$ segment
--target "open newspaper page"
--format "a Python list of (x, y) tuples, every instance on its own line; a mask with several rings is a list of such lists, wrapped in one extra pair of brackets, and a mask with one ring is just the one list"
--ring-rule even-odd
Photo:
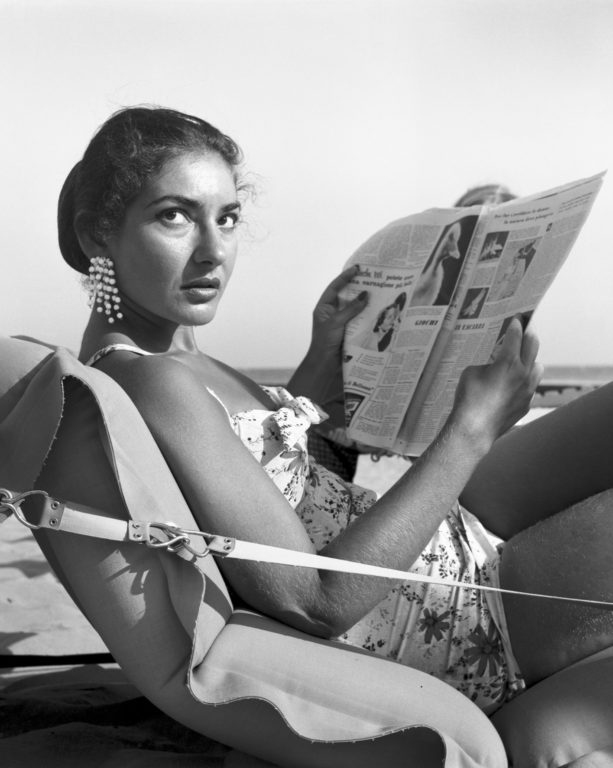
[(452, 407), (454, 395), (460, 374), (467, 366), (487, 363), (492, 357), (512, 318), (519, 313), (527, 323), (568, 255), (588, 215), (602, 182), (604, 173), (593, 177), (526, 198), (519, 199), (492, 207), (481, 217), (479, 231), (475, 236), (473, 246), (478, 253), (476, 265), (465, 273), (466, 283), (450, 310), (430, 370), (436, 371), (417, 394), (398, 435), (393, 450), (401, 454), (420, 455), (439, 432)]
[(394, 450), (399, 429), (454, 296), (477, 222), (479, 209), (435, 209), (395, 221), (378, 232), (356, 251), (346, 265), (358, 263), (362, 269), (345, 292), (348, 299), (367, 289), (370, 301), (365, 310), (347, 326), (344, 344), (343, 371), (347, 435), (355, 441), (381, 449)]

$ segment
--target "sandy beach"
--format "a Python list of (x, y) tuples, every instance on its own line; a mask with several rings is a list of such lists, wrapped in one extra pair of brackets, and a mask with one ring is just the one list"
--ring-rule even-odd
[(32, 534), (15, 519), (9, 519), (0, 528), (0, 655), (57, 655), (104, 652), (106, 648), (97, 634), (83, 617), (52, 572)]

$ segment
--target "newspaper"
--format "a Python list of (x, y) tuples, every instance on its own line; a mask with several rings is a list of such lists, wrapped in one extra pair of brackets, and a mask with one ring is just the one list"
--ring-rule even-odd
[(394, 221), (368, 239), (346, 263), (360, 265), (360, 270), (343, 295), (349, 300), (364, 290), (369, 291), (369, 306), (346, 327), (343, 352), (343, 369), (346, 435), (356, 442), (395, 453), (414, 456), (424, 451), (440, 430), (451, 409), (458, 380), (465, 367), (489, 362), (511, 319), (519, 313), (526, 325), (566, 258), (587, 217), (603, 180), (603, 173), (544, 192), (497, 205), (431, 210)]

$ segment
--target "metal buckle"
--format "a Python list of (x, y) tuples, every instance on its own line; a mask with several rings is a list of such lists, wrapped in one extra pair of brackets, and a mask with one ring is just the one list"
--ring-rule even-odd
[(203, 556), (210, 554), (220, 557), (228, 556), (233, 550), (235, 546), (235, 540), (229, 537), (225, 537), (196, 530), (183, 531), (188, 537), (193, 536), (200, 537), (205, 541), (206, 545), (204, 553), (198, 553), (188, 546), (187, 549), (196, 556)]
[[(154, 522), (146, 524), (147, 530), (143, 538), (147, 546), (156, 549), (164, 549), (171, 552), (185, 551), (198, 558), (211, 554), (222, 557), (228, 555), (234, 548), (234, 539), (223, 537), (196, 530), (185, 530), (171, 522), (158, 523)], [(205, 546), (203, 552), (192, 545), (192, 537), (198, 537), (204, 540)], [(166, 537), (165, 539), (159, 538), (160, 534)]]
[[(155, 549), (165, 549), (171, 552), (175, 552), (180, 548), (184, 547), (190, 551), (189, 542), (189, 536), (173, 523), (169, 522), (159, 523), (153, 522), (147, 524), (146, 536), (145, 541), (148, 546)], [(160, 534), (166, 537), (165, 539), (160, 538)]]
[(6, 507), (13, 506), (12, 502), (19, 497), (14, 497), (11, 491), (4, 488), (0, 488), (0, 508)]
[(9, 517), (17, 512), (17, 508), (11, 501), (13, 498), (11, 492), (4, 488), (0, 488), (0, 523), (6, 521)]
[(8, 489), (0, 488), (0, 511), (5, 509), (9, 511), (9, 515), (14, 514), (15, 518), (23, 525), (31, 530), (38, 530), (41, 526), (32, 523), (27, 520), (20, 508), (21, 505), (26, 498), (35, 495), (39, 495), (49, 499), (47, 492), (37, 490), (33, 490), (14, 495)]

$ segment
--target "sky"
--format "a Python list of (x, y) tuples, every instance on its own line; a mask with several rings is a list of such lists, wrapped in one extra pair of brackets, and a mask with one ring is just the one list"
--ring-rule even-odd
[(610, 168), (610, 173), (573, 251), (535, 315), (534, 324), (541, 340), (541, 360), (547, 365), (613, 365), (613, 324), (610, 320), (613, 271), (609, 234), (613, 196), (613, 2), (605, 0), (172, 0), (0, 0), (0, 70), (3, 74), (3, 104), (0, 137), (3, 153), (0, 333), (28, 335), (77, 350), (88, 311), (78, 276), (63, 263), (57, 245), (55, 219), (58, 190), (97, 127), (118, 107), (154, 102), (208, 119), (239, 142), (246, 156), (246, 169), (259, 193), (247, 209), (236, 270), (215, 321), (197, 332), (201, 349), (237, 367), (291, 367), (299, 362), (309, 343), (311, 312), (320, 294), (351, 254), (369, 235), (394, 219), (434, 206), (449, 206), (468, 186), (501, 181), (518, 194), (530, 194)]

